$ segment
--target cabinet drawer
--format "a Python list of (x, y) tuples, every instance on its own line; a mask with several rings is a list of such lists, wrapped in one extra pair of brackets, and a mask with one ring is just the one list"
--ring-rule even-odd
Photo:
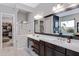
[(34, 45), (33, 43), (32, 48), (35, 48), (39, 50), (39, 45), (35, 44)]
[(35, 49), (33, 49), (34, 52), (39, 55), (40, 54), (39, 50)]
[(44, 56), (45, 55), (44, 52), (45, 54), (44, 46), (42, 45), (40, 45), (40, 56)]
[(40, 45), (44, 45), (46, 43), (44, 41), (40, 40)]
[(70, 50), (67, 49), (67, 53), (66, 51), (67, 55), (68, 56), (79, 56), (79, 53), (74, 51)]
[(56, 50), (60, 52), (65, 54), (65, 48), (54, 45), (56, 46), (54, 46), (55, 50)]
[(39, 45), (39, 41), (35, 40), (33, 40), (33, 43)]

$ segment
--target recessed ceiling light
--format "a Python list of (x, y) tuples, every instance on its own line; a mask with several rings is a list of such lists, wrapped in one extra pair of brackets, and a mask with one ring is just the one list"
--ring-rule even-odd
[(44, 16), (38, 14), (33, 17), (38, 20), (38, 19), (42, 19), (43, 17)]
[(22, 23), (24, 24), (28, 22), (24, 21)]

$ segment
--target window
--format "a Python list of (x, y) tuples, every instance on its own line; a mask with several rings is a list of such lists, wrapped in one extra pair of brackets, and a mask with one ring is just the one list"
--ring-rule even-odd
[(69, 35), (67, 34), (72, 35), (74, 34), (74, 26), (75, 28), (74, 23), (76, 21), (72, 20), (67, 20), (69, 21), (61, 21), (61, 33), (65, 35)]

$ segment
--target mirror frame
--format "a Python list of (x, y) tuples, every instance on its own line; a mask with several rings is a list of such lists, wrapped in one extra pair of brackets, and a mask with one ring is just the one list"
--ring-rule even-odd
[(79, 33), (79, 22), (77, 22), (77, 33)]

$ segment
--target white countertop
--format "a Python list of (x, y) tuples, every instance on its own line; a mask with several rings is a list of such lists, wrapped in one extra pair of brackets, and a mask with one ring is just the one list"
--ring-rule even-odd
[(39, 41), (40, 40), (42, 40), (49, 43), (54, 44), (58, 46), (62, 46), (61, 47), (69, 49), (74, 51), (79, 52), (79, 40), (73, 40), (72, 38), (71, 43), (67, 43), (67, 39), (66, 38), (62, 38), (66, 40), (65, 41), (61, 40), (58, 40), (58, 37), (53, 36), (41, 35), (35, 35), (29, 34), (31, 35), (26, 36), (32, 38)]

